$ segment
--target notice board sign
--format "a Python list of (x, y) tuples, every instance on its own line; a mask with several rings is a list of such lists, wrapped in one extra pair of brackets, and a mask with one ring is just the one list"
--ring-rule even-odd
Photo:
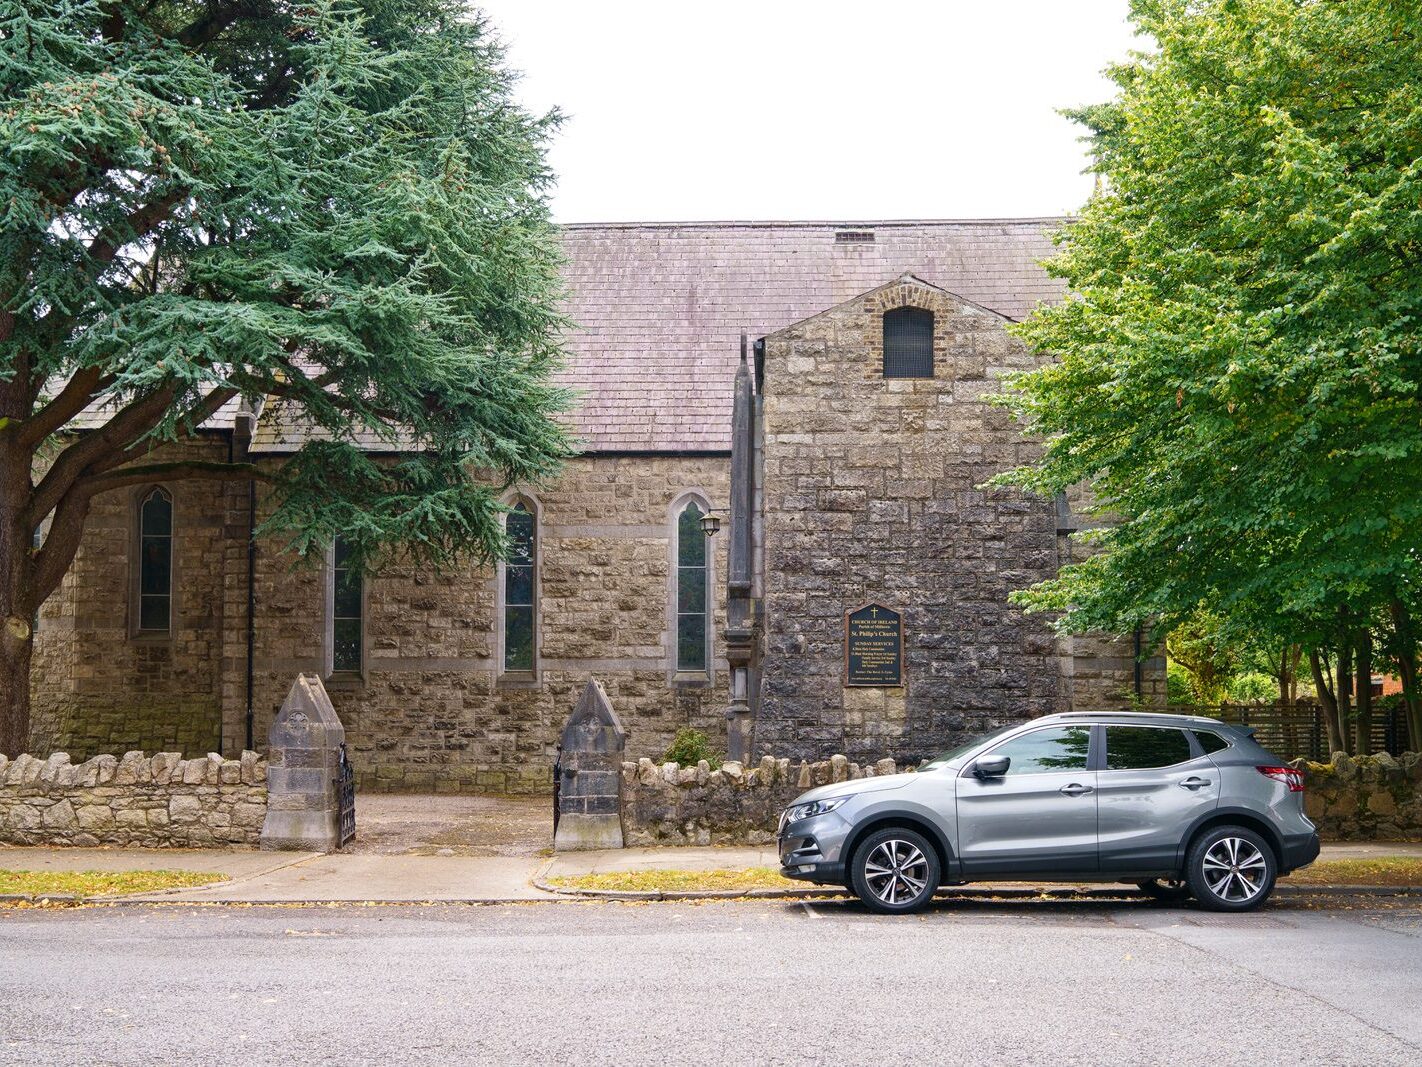
[(871, 603), (845, 614), (845, 685), (851, 687), (899, 687), (903, 685), (903, 628), (901, 614), (880, 604)]

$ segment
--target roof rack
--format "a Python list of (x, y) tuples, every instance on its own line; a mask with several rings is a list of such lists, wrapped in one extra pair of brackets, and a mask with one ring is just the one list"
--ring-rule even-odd
[(1155, 711), (1102, 709), (1093, 711), (1075, 711), (1054, 713), (1048, 717), (1062, 718), (1083, 717), (1099, 717), (1106, 716), (1119, 717), (1164, 718), (1185, 720), (1190, 719), (1208, 719), (1210, 716), (1185, 714), (1175, 712), (1159, 710)]

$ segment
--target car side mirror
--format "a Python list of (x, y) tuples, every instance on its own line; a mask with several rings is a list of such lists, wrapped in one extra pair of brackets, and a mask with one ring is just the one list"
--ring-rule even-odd
[(1010, 756), (988, 756), (976, 761), (973, 770), (974, 775), (981, 779), (1001, 777), (1005, 775), (1010, 765)]

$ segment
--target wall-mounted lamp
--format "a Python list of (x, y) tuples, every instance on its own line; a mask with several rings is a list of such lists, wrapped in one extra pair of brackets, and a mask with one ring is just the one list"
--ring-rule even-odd
[(721, 518), (710, 509), (707, 514), (703, 515), (700, 520), (700, 524), (704, 534), (708, 537), (713, 537), (719, 530), (721, 526)]

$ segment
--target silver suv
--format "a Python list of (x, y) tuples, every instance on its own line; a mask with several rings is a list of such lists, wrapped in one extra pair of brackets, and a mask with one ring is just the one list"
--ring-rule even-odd
[(940, 885), (1008, 879), (1134, 883), (1151, 895), (1172, 901), (1194, 896), (1205, 908), (1242, 912), (1265, 902), (1278, 876), (1309, 864), (1320, 853), (1316, 826), (1303, 814), (1303, 775), (1253, 741), (1251, 731), (1206, 718), (1161, 714), (1101, 712), (1052, 715), (1000, 730), (932, 759), (915, 773), (857, 779), (816, 788), (802, 795), (781, 815), (778, 836), (782, 875), (818, 883), (846, 885), (876, 912), (901, 913), (924, 908)]

